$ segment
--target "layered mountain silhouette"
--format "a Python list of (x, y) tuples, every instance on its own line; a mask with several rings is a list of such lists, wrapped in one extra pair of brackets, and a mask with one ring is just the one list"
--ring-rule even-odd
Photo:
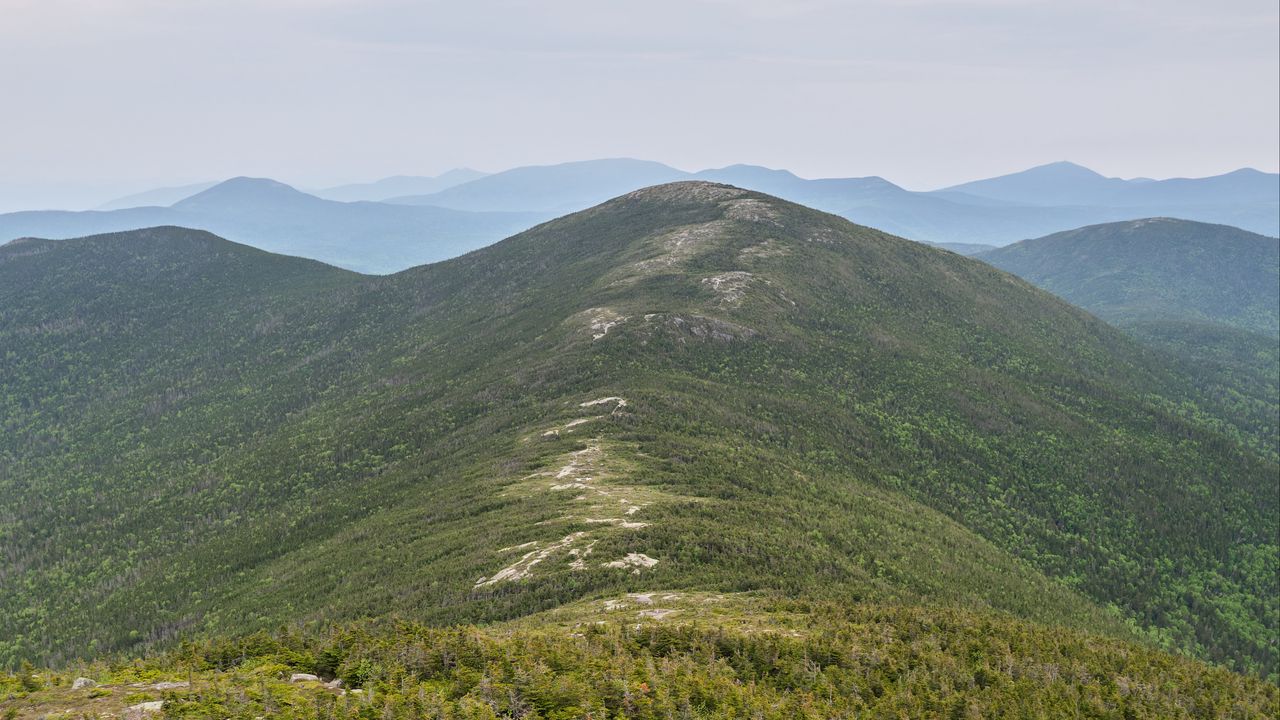
[(322, 198), (346, 202), (363, 201), (381, 201), (400, 196), (435, 193), (457, 185), (484, 177), (486, 173), (466, 168), (461, 168), (449, 171), (437, 176), (392, 176), (373, 182), (342, 185), (315, 191), (314, 194)]
[(157, 188), (116, 198), (94, 209), (100, 211), (107, 211), (146, 207), (166, 207), (211, 188), (218, 184), (217, 182), (201, 182), (187, 185)]
[(273, 252), (303, 256), (366, 272), (389, 272), (409, 266), (457, 256), (535, 223), (542, 215), (470, 212), (431, 207), (411, 207), (368, 202), (335, 202), (304, 193), (284, 184), (267, 179), (233, 178), (180, 200), (167, 207), (142, 207), (110, 211), (71, 212), (63, 211), (22, 212), (0, 215), (0, 241), (29, 236), (61, 238), (163, 225), (175, 225), (203, 229)]
[(1056, 162), (1013, 174), (956, 185), (941, 191), (945, 193), (958, 193), (1006, 202), (1043, 206), (1160, 207), (1246, 206), (1274, 204), (1277, 200), (1277, 176), (1250, 169), (1242, 169), (1222, 175), (1197, 179), (1179, 178), (1164, 180), (1107, 178), (1085, 167), (1069, 162)]
[(555, 215), (580, 210), (626, 192), (683, 178), (686, 173), (656, 162), (628, 159), (623, 158), (574, 162), (554, 165), (521, 167), (494, 174), (432, 194), (407, 196), (388, 199), (393, 203), (446, 207), (459, 210), (551, 213)]
[(392, 198), (390, 202), (474, 210), (513, 210), (556, 213), (582, 209), (610, 195), (666, 181), (692, 179), (722, 182), (766, 193), (837, 214), (863, 224), (924, 242), (956, 245), (958, 252), (982, 251), (963, 244), (997, 245), (1095, 223), (1163, 215), (1228, 224), (1271, 235), (1280, 234), (1280, 176), (1245, 169), (1217, 177), (1157, 181), (1108, 179), (1076, 164), (1057, 163), (1002, 177), (968, 183), (933, 192), (911, 192), (879, 177), (804, 180), (789, 172), (742, 164), (689, 174), (657, 163), (628, 160), (605, 160), (513, 169), (429, 195)]
[(680, 179), (722, 182), (766, 193), (843, 216), (861, 224), (964, 254), (975, 254), (1003, 244), (1096, 223), (1160, 216), (1224, 223), (1270, 235), (1280, 233), (1280, 176), (1245, 170), (1214, 178), (1143, 181), (1108, 179), (1079, 166), (1061, 163), (934, 192), (910, 192), (880, 177), (804, 179), (786, 171), (743, 165), (690, 173), (657, 163), (624, 158), (517, 168), (487, 176), (463, 169), (434, 178), (404, 177), (319, 191), (332, 202), (308, 202), (274, 181), (237, 178), (212, 187), (165, 188), (109, 203), (110, 208), (133, 202), (148, 206), (99, 212), (36, 211), (0, 215), (0, 242), (24, 236), (63, 238), (169, 224), (200, 228), (267, 250), (313, 258), (360, 271), (385, 273), (458, 255), (561, 214), (584, 209), (619, 194)]
[[(1150, 663), (1149, 637), (1183, 653), (1264, 675), (1276, 672), (1276, 459), (1250, 415), (1199, 387), (1194, 378), (1095, 317), (997, 268), (757, 192), (700, 180), (649, 187), (550, 222), (458, 259), (373, 278), (171, 227), (59, 241), (25, 240), (0, 247), (1, 457), (0, 662), (35, 656), (53, 660), (161, 645), (193, 631), (234, 634), (283, 625), (389, 615), (437, 624), (518, 619), (563, 606), (583, 619), (563, 632), (589, 633), (604, 600), (655, 604), (627, 621), (639, 628), (700, 617), (677, 599), (760, 605), (766, 599), (896, 608), (949, 608), (957, 637), (986, 638), (1014, 617), (1023, 638), (1111, 636), (1108, 654)], [(193, 213), (266, 192), (306, 205), (287, 188), (240, 183), (186, 202)], [(1208, 688), (1209, 670), (1196, 670), (1188, 687)]]

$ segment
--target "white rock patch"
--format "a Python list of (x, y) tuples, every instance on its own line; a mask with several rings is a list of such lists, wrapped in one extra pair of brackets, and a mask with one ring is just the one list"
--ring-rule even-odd
[(566, 536), (559, 541), (551, 544), (546, 547), (528, 552), (515, 563), (501, 570), (490, 578), (483, 578), (476, 583), (476, 587), (491, 585), (499, 582), (520, 580), (528, 576), (536, 565), (542, 562), (557, 552), (568, 549), (587, 533), (579, 531)]
[(574, 570), (586, 570), (585, 557), (591, 553), (595, 545), (598, 541), (594, 540), (584, 548), (572, 548), (567, 553), (574, 558), (570, 563), (570, 567)]
[(577, 418), (559, 427), (547, 431), (542, 434), (545, 437), (556, 436), (570, 431), (577, 426), (600, 419), (604, 416), (595, 416), (597, 417)]
[(658, 562), (658, 560), (641, 553), (629, 553), (622, 559), (604, 563), (602, 565), (603, 567), (616, 568), (633, 568), (632, 574), (639, 574), (641, 570), (654, 567)]
[(624, 398), (616, 396), (610, 396), (594, 400), (588, 401), (579, 404), (579, 407), (586, 408), (609, 403), (616, 403), (615, 412), (619, 409), (627, 406), (627, 402)]
[(592, 313), (589, 326), (592, 333), (592, 340), (596, 341), (605, 337), (611, 329), (625, 321), (628, 317), (620, 315), (614, 311), (607, 308), (595, 308), (590, 311)]
[(720, 302), (728, 304), (738, 304), (744, 296), (747, 288), (755, 277), (751, 273), (742, 271), (731, 271), (701, 279), (702, 284), (710, 286), (719, 297)]
[(638, 612), (638, 616), (650, 618), (658, 620), (662, 620), (678, 611), (671, 609), (667, 609), (656, 608)]
[(126, 708), (124, 717), (128, 720), (133, 720), (141, 718), (149, 714), (162, 712), (164, 701), (151, 701), (133, 705)]

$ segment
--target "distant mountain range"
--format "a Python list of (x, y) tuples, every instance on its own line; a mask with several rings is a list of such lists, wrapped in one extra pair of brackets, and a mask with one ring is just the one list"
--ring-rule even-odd
[(317, 197), (268, 179), (234, 178), (200, 191), (167, 207), (142, 207), (105, 211), (34, 211), (0, 215), (0, 242), (30, 236), (60, 239), (157, 226), (179, 226), (206, 230), (267, 251), (316, 259), (345, 268), (374, 273), (384, 273), (453, 257), (486, 245), (535, 224), (543, 216), (524, 213), (471, 212), (435, 207), (417, 207), (369, 202), (338, 202)]
[(956, 185), (942, 190), (941, 194), (956, 193), (1012, 203), (1040, 206), (1148, 207), (1153, 206), (1239, 206), (1270, 203), (1274, 206), (1277, 200), (1277, 176), (1248, 168), (1209, 178), (1177, 178), (1165, 180), (1107, 178), (1087, 168), (1068, 162), (1057, 162), (1008, 175)]
[(485, 177), (487, 173), (465, 168), (451, 170), (438, 176), (431, 177), (419, 176), (395, 176), (368, 183), (348, 184), (314, 191), (313, 194), (326, 199), (346, 202), (361, 201), (382, 201), (399, 196), (436, 193), (457, 185)]
[(157, 188), (117, 198), (99, 206), (94, 210), (105, 211), (146, 207), (166, 207), (211, 188), (218, 184), (215, 180), (214, 181), (177, 186)]
[(1229, 224), (1269, 235), (1280, 234), (1280, 176), (1246, 169), (1215, 177), (1156, 181), (1107, 178), (1080, 166), (1063, 162), (931, 192), (912, 192), (879, 177), (803, 179), (787, 171), (741, 165), (690, 173), (649, 161), (613, 159), (519, 168), (492, 175), (431, 194), (393, 198), (387, 202), (478, 211), (517, 211), (559, 213), (583, 209), (610, 196), (654, 184), (682, 180), (707, 180), (764, 192), (918, 241), (949, 245), (966, 254), (987, 249), (962, 245), (999, 245), (1090, 224), (1155, 216), (1167, 216)]
[(219, 184), (162, 188), (113, 201), (97, 212), (37, 211), (0, 215), (0, 242), (23, 236), (63, 238), (161, 225), (178, 225), (209, 230), (227, 238), (274, 252), (299, 255), (366, 272), (384, 273), (454, 256), (485, 245), (559, 215), (589, 207), (612, 197), (644, 187), (681, 180), (714, 181), (769, 194), (845, 217), (855, 222), (967, 255), (1024, 239), (1093, 224), (1160, 216), (1227, 224), (1268, 235), (1280, 234), (1280, 175), (1244, 170), (1210, 178), (1158, 180), (1106, 178), (1076, 164), (1058, 163), (929, 192), (909, 191), (880, 177), (805, 179), (786, 171), (742, 164), (690, 173), (653, 161), (608, 159), (518, 168), (488, 175), (472, 170), (455, 170), (436, 177), (393, 177), (371, 183), (330, 188), (310, 195), (273, 181), (238, 178)]
[(556, 215), (583, 209), (630, 191), (689, 177), (687, 173), (656, 162), (627, 159), (605, 159), (544, 166), (520, 167), (491, 175), (434, 193), (390, 198), (387, 202), (410, 205), (445, 207), (461, 210), (480, 211), (536, 212)]

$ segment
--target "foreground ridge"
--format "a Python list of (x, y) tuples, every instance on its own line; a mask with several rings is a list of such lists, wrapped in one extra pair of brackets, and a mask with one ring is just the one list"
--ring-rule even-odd
[(182, 650), (136, 663), (86, 665), (55, 674), (0, 678), (0, 692), (11, 693), (7, 706), (24, 718), (59, 713), (137, 713), (148, 704), (173, 717), (361, 718), (366, 717), (461, 718), (546, 717), (830, 718), (853, 712), (868, 717), (1111, 716), (1141, 718), (1202, 717), (1272, 718), (1280, 707), (1280, 692), (1273, 685), (1156, 651), (1073, 631), (1051, 630), (993, 615), (961, 611), (865, 605), (853, 609), (752, 595), (647, 592), (574, 605), (497, 628), (431, 628), (401, 623), (378, 623), (188, 644)]

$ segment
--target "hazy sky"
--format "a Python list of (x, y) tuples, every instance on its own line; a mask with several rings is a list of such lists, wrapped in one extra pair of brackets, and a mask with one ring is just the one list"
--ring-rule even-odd
[(864, 2), (809, 0), (0, 0), (0, 208), (57, 196), (68, 206), (124, 190), (245, 174), (312, 187), (398, 174), (432, 174), (460, 165), (486, 170), (600, 157), (635, 156), (693, 169), (743, 162), (788, 168), (807, 177), (880, 175), (913, 189), (926, 189), (1066, 158), (1112, 176), (1201, 176), (1249, 165), (1275, 172), (1280, 154), (1280, 23), (1276, 0), (873, 0)]

